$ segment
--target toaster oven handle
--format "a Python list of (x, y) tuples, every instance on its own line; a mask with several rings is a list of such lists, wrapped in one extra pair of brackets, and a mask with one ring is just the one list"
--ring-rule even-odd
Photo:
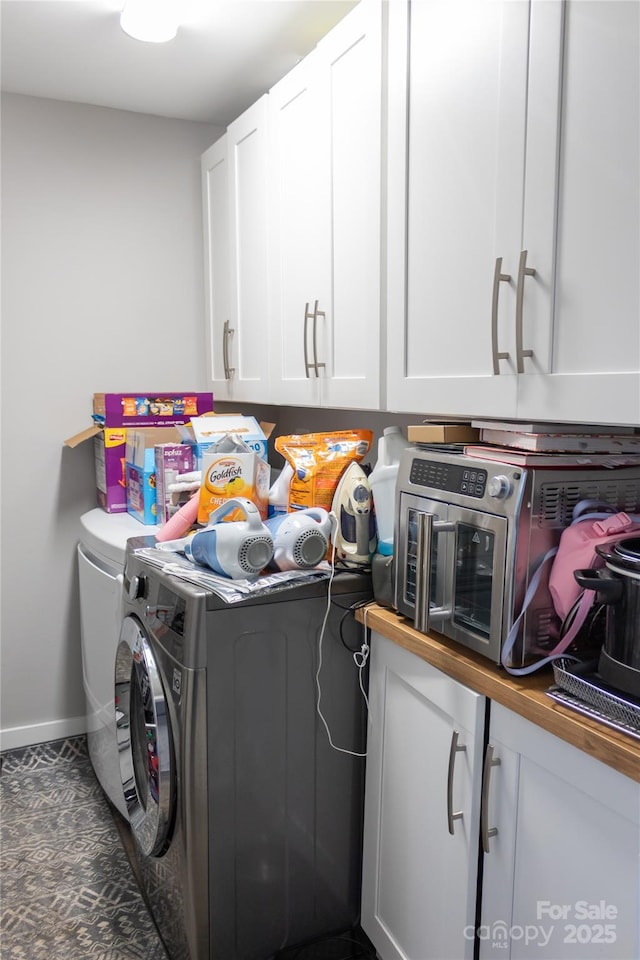
[(431, 551), (433, 532), (433, 514), (421, 512), (417, 516), (416, 559), (416, 587), (415, 610), (415, 628), (422, 633), (427, 633), (429, 628), (429, 604), (431, 573)]
[(417, 515), (416, 548), (416, 591), (414, 624), (417, 631), (428, 634), (430, 628), (431, 620), (444, 620), (451, 611), (447, 608), (435, 608), (430, 611), (430, 592), (432, 543), (434, 534), (455, 531), (455, 523), (446, 521), (434, 521), (434, 514), (420, 511)]

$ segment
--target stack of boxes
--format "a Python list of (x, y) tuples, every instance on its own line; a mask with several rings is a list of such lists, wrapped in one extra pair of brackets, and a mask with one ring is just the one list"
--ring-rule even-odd
[(213, 411), (213, 397), (211, 393), (118, 394), (96, 393), (93, 397), (93, 426), (65, 441), (65, 445), (72, 448), (93, 438), (96, 473), (97, 503), (109, 513), (129, 512), (144, 523), (156, 523), (155, 468), (155, 444), (192, 444), (193, 437), (189, 426), (191, 419)]
[[(88, 440), (93, 439), (96, 473), (97, 503), (109, 513), (128, 512), (145, 525), (164, 524), (200, 487), (200, 475), (205, 471), (207, 451), (221, 438), (230, 433), (241, 437), (253, 455), (243, 492), (246, 497), (252, 492), (251, 477), (263, 477), (261, 484), (254, 483), (253, 488), (260, 491), (260, 510), (266, 517), (266, 501), (270, 468), (267, 459), (267, 438), (275, 425), (258, 423), (255, 418), (238, 415), (213, 415), (213, 394), (202, 393), (180, 394), (99, 394), (93, 396), (93, 426), (66, 440), (65, 445), (72, 448)], [(223, 492), (231, 496), (234, 490)]]

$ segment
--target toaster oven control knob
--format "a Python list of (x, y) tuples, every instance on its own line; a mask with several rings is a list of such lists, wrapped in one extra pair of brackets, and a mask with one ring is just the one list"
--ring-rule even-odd
[(129, 580), (128, 593), (129, 600), (135, 600), (144, 597), (145, 593), (146, 583), (145, 577), (137, 575), (133, 575)]
[(495, 499), (504, 499), (509, 496), (512, 490), (511, 482), (507, 476), (503, 475), (495, 475), (488, 480), (487, 489), (489, 496)]

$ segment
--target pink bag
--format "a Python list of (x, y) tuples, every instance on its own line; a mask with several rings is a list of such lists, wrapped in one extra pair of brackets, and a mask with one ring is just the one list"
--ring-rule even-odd
[[(542, 557), (528, 588), (521, 612), (514, 622), (502, 648), (501, 661), (508, 672), (514, 675), (527, 675), (563, 655), (583, 627), (595, 598), (595, 591), (582, 589), (575, 580), (574, 570), (603, 566), (604, 561), (594, 552), (597, 545), (605, 545), (630, 536), (637, 536), (640, 529), (640, 516), (630, 516), (623, 512), (613, 514), (608, 504), (597, 501), (584, 500), (576, 505), (571, 525), (563, 530), (558, 546), (551, 549)], [(546, 565), (553, 558), (553, 563), (549, 576), (548, 587), (556, 612), (563, 622), (565, 628), (559, 641), (549, 654), (536, 663), (521, 667), (510, 667), (509, 659), (517, 637), (520, 622), (539, 585)], [(571, 612), (573, 618), (565, 625), (564, 621)]]
[(604, 566), (604, 561), (594, 552), (597, 545), (606, 545), (629, 536), (637, 536), (640, 529), (640, 524), (634, 522), (630, 516), (623, 512), (600, 519), (580, 519), (565, 529), (562, 533), (550, 574), (548, 586), (556, 612), (563, 621), (578, 599), (582, 590), (572, 574), (577, 569), (584, 569)]

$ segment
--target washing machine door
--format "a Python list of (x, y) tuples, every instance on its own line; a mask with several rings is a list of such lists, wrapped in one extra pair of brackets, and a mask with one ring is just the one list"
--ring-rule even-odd
[(169, 837), (172, 818), (172, 801), (174, 785), (174, 766), (168, 710), (160, 675), (153, 652), (140, 620), (130, 615), (123, 620), (116, 657), (115, 682), (116, 726), (123, 790), (132, 830), (143, 854), (156, 857), (165, 851)]

